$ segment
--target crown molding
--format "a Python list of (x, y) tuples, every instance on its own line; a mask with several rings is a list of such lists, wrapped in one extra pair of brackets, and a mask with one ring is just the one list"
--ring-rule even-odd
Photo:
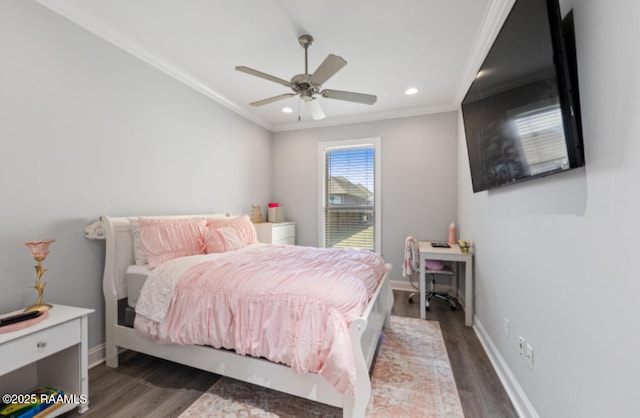
[(436, 106), (419, 108), (415, 108), (399, 111), (373, 113), (344, 117), (327, 118), (320, 121), (308, 121), (291, 123), (274, 125), (272, 129), (273, 132), (287, 131), (316, 128), (337, 126), (341, 125), (379, 121), (383, 120), (434, 114), (457, 110), (458, 104), (450, 104), (448, 105)]
[(482, 21), (465, 73), (464, 80), (453, 104), (423, 108), (417, 108), (400, 111), (373, 113), (369, 114), (325, 119), (321, 121), (311, 121), (281, 124), (273, 124), (249, 112), (206, 85), (197, 78), (178, 65), (152, 51), (134, 39), (124, 35), (114, 27), (87, 12), (77, 5), (67, 0), (35, 0), (40, 4), (103, 39), (170, 76), (236, 113), (272, 132), (286, 131), (343, 125), (440, 113), (458, 109), (467, 91), (508, 14), (516, 0), (495, 0), (491, 1)]
[(460, 88), (456, 97), (456, 103), (461, 104), (468, 90), (487, 55), (512, 8), (516, 0), (494, 0), (490, 2), (476, 36), (476, 41), (473, 47), (464, 77), (461, 83)]
[(124, 35), (112, 26), (94, 16), (92, 16), (80, 7), (66, 0), (35, 0), (40, 4), (105, 40), (179, 81), (218, 103), (270, 131), (273, 127), (270, 123), (243, 109), (233, 102), (209, 87), (185, 70), (167, 59), (155, 53), (134, 39)]

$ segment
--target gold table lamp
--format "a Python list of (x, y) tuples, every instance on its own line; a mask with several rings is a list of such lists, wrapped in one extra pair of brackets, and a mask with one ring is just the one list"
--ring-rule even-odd
[(41, 277), (47, 270), (42, 268), (42, 262), (46, 257), (49, 252), (49, 245), (56, 241), (53, 239), (45, 239), (47, 240), (31, 241), (25, 242), (25, 245), (30, 248), (33, 257), (37, 263), (35, 267), (36, 271), (36, 278), (34, 287), (38, 292), (38, 298), (36, 304), (25, 309), (25, 312), (34, 311), (45, 311), (54, 307), (50, 304), (42, 304), (44, 289), (47, 283), (41, 281)]

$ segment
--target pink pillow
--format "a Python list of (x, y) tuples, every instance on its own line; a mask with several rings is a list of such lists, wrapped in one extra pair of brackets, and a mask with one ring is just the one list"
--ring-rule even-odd
[(254, 224), (250, 220), (249, 216), (245, 215), (231, 218), (211, 219), (207, 220), (207, 228), (211, 231), (225, 227), (230, 227), (236, 230), (237, 235), (242, 239), (244, 246), (256, 243), (258, 242), (257, 235)]
[(149, 269), (152, 269), (164, 262), (178, 257), (203, 254), (204, 250), (202, 245), (204, 234), (206, 230), (206, 221), (202, 219), (160, 219), (138, 218), (140, 234), (140, 240), (144, 251), (147, 257)]
[(435, 260), (426, 260), (425, 263), (425, 268), (429, 270), (442, 270), (445, 264), (441, 261)]
[(239, 249), (245, 247), (244, 240), (240, 237), (235, 228), (231, 227), (222, 227), (212, 230), (207, 230), (204, 235), (205, 243), (205, 249), (206, 253), (219, 253)]

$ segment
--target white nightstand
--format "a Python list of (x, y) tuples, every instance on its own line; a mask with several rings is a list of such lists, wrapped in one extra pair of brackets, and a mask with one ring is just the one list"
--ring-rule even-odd
[(295, 222), (286, 222), (276, 223), (264, 222), (255, 224), (258, 241), (262, 243), (273, 244), (295, 245), (296, 231), (296, 226)]
[(79, 403), (69, 403), (52, 411), (48, 417), (57, 416), (78, 406), (78, 413), (84, 413), (88, 408), (88, 364), (87, 317), (94, 310), (60, 305), (55, 305), (48, 312), (49, 317), (36, 324), (16, 331), (0, 334), (0, 394), (27, 394), (36, 387), (45, 386), (63, 390), (66, 395), (75, 395)]

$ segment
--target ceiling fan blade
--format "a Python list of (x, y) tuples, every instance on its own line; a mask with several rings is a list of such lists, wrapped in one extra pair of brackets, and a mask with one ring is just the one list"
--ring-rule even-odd
[(287, 87), (292, 87), (291, 83), (288, 81), (259, 71), (245, 66), (237, 66), (234, 68), (238, 71), (242, 72), (278, 83), (283, 85)]
[(307, 108), (313, 120), (320, 120), (325, 118), (325, 115), (322, 109), (318, 100), (314, 98), (311, 99), (306, 101)]
[(377, 96), (373, 95), (352, 92), (335, 90), (326, 89), (321, 91), (322, 97), (353, 102), (371, 105), (377, 101)]
[(341, 57), (331, 54), (330, 53), (311, 76), (310, 79), (311, 82), (316, 84), (321, 85), (330, 78), (348, 63)]
[(288, 98), (296, 95), (296, 93), (287, 93), (285, 94), (284, 94), (272, 97), (254, 102), (250, 103), (251, 106), (261, 106), (270, 103)]

